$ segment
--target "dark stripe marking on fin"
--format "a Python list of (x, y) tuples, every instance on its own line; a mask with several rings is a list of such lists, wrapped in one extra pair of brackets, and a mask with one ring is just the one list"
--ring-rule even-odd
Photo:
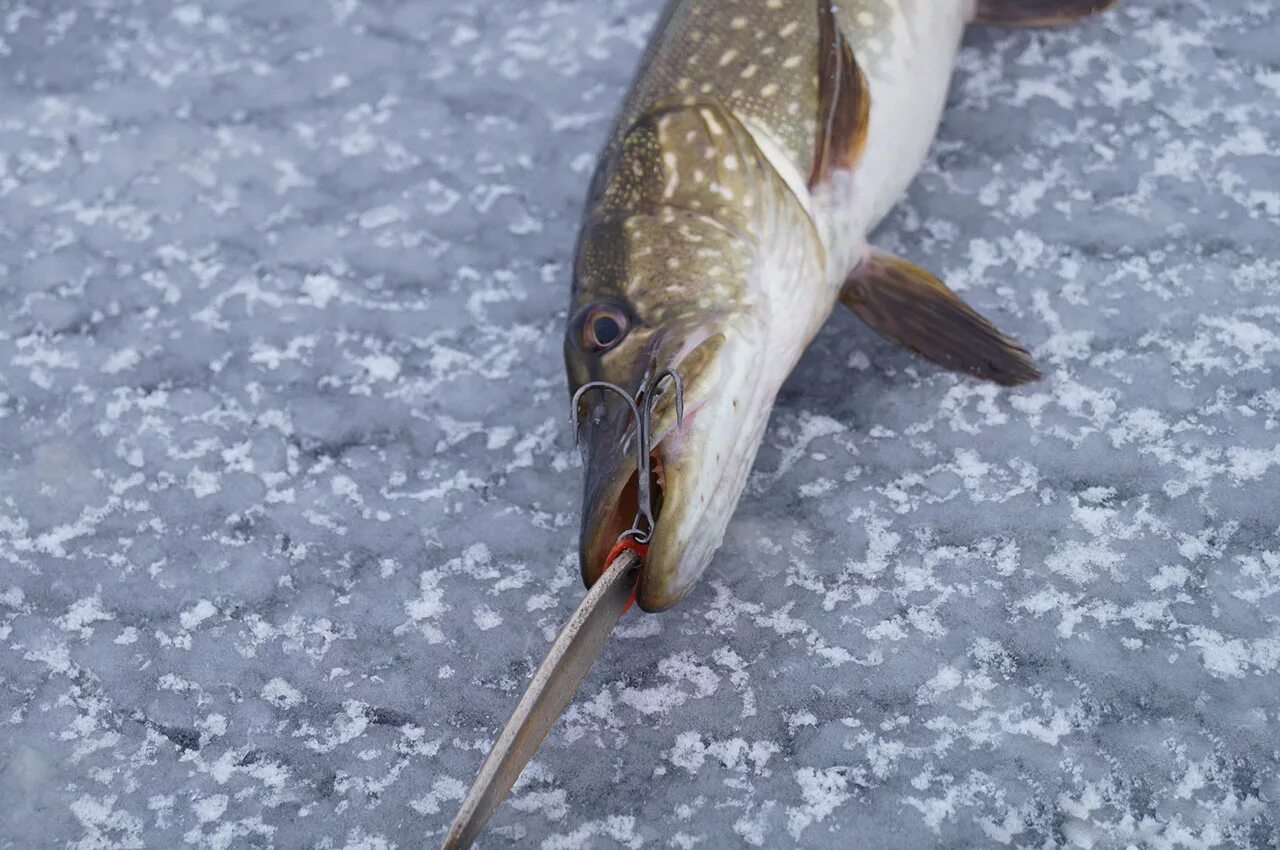
[(1119, 0), (978, 0), (974, 23), (1016, 27), (1056, 26), (1071, 23), (1104, 11), (1116, 4)]

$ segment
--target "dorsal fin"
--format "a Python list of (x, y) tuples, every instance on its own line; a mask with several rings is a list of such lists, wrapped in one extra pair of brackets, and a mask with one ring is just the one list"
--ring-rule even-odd
[(1116, 4), (1119, 0), (978, 0), (974, 23), (1024, 27), (1047, 26), (1066, 24), (1097, 14)]
[(870, 94), (866, 77), (857, 63), (850, 46), (842, 31), (830, 0), (817, 0), (820, 32), (819, 71), (819, 119), (815, 154), (809, 182), (811, 188), (825, 181), (833, 171), (853, 169), (865, 147), (870, 111)]

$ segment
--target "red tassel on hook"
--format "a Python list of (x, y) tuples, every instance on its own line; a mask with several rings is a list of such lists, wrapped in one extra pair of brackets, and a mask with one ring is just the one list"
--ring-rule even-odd
[[(611, 566), (618, 557), (625, 551), (630, 550), (635, 552), (643, 562), (649, 547), (647, 543), (638, 543), (630, 535), (624, 535), (615, 544), (607, 556), (607, 564)], [(625, 614), (635, 604), (638, 585), (638, 580), (631, 590), (631, 594), (623, 613)]]

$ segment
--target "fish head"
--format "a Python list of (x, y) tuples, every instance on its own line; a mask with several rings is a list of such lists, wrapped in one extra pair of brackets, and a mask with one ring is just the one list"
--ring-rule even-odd
[[(751, 466), (769, 408), (754, 401), (768, 352), (763, 316), (740, 285), (751, 252), (741, 239), (714, 223), (691, 215), (658, 213), (640, 220), (601, 224), (585, 237), (594, 246), (626, 246), (624, 263), (602, 262), (588, 246), (586, 268), (581, 268), (564, 346), (571, 391), (593, 381), (613, 383), (636, 401), (639, 412), (650, 406), (649, 475), (653, 528), (639, 522), (649, 538), (636, 596), (643, 611), (661, 611), (679, 602), (705, 570), (720, 543)], [(593, 387), (580, 399), (578, 438), (584, 453), (585, 479), (580, 555), (584, 579), (589, 586), (606, 570), (608, 555), (621, 535), (633, 527), (641, 497), (636, 410), (618, 394)], [(663, 250), (647, 254), (636, 239), (660, 241)], [(656, 380), (668, 369), (680, 380)]]
[[(638, 585), (637, 600), (643, 611), (662, 611), (680, 600), (704, 572), (721, 541), (746, 482), (778, 387), (816, 324), (802, 316), (792, 345), (778, 351), (777, 328), (805, 310), (792, 310), (776, 294), (799, 289), (788, 284), (812, 280), (819, 248), (812, 222), (744, 124), (716, 104), (681, 101), (653, 108), (624, 133), (598, 173), (579, 240), (565, 350), (571, 391), (597, 380), (614, 384), (643, 407), (652, 404), (649, 450), (653, 523)], [(586, 475), (580, 553), (584, 581), (590, 586), (606, 568), (609, 551), (632, 525), (642, 490), (638, 477), (636, 413), (628, 399), (593, 388), (581, 399), (579, 437), (585, 453)], [(683, 389), (683, 418), (676, 402), (676, 381), (654, 381), (668, 369), (676, 374)]]

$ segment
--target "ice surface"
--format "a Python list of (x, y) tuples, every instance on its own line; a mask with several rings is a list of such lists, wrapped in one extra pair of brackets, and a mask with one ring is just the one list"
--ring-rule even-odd
[[(589, 169), (658, 10), (658, 0), (317, 0), (55, 3), (14, 0), (0, 18), (0, 847), (414, 848), (435, 846), (517, 693), (581, 593), (574, 558), (579, 481), (559, 352), (571, 246)], [(931, 163), (876, 240), (930, 267), (1033, 349), (1049, 379), (1015, 394), (938, 373), (839, 313), (783, 391), (748, 493), (707, 578), (677, 610), (656, 618), (632, 614), (484, 839), (483, 847), (1273, 847), (1280, 843), (1280, 173), (1280, 14), (1272, 0), (1132, 1), (1105, 19), (1055, 32), (971, 32)]]

